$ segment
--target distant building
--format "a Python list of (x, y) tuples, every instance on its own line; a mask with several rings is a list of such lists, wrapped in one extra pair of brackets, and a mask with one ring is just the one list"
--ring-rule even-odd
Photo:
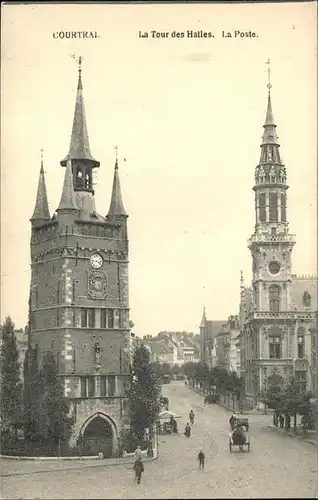
[(239, 342), (240, 329), (239, 324), (239, 316), (230, 316), (227, 322), (215, 337), (215, 351), (216, 359), (214, 365), (223, 367), (230, 372), (236, 372), (239, 377), (240, 371), (240, 350), (238, 346)]
[(150, 346), (153, 353), (153, 360), (163, 363), (168, 363), (172, 365), (178, 365), (180, 366), (188, 362), (195, 362), (199, 361), (199, 341), (198, 337), (188, 333), (189, 332), (177, 332), (165, 331), (159, 333), (157, 336), (147, 340), (147, 344)]
[(206, 363), (210, 368), (216, 365), (215, 337), (226, 323), (226, 320), (207, 320), (205, 307), (204, 309), (200, 325), (200, 361)]
[(173, 348), (168, 345), (163, 341), (155, 341), (149, 342), (148, 340), (147, 345), (149, 346), (151, 354), (151, 358), (152, 362), (158, 362), (162, 364), (164, 363), (173, 364), (174, 358)]
[(297, 276), (292, 273), (291, 256), (296, 240), (294, 235), (290, 233), (287, 212), (287, 170), (281, 158), (275, 122), (273, 116), (270, 90), (269, 90), (267, 108), (260, 159), (255, 171), (255, 183), (253, 188), (255, 195), (255, 216), (256, 220), (254, 232), (248, 242), (252, 257), (253, 278), (251, 287), (245, 287), (241, 275), (240, 326), (241, 372), (245, 375), (247, 399), (253, 404), (258, 403), (274, 376), (282, 384), (287, 383), (293, 375), (305, 391), (314, 388), (313, 366), (313, 330), (317, 305), (317, 276)]

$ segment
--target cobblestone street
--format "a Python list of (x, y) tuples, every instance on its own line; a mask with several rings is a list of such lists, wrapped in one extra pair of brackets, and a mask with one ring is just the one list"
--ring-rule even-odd
[[(180, 414), (182, 418), (178, 420), (180, 436), (159, 436), (159, 459), (146, 463), (141, 485), (134, 484), (131, 464), (115, 466), (87, 468), (83, 465), (79, 470), (65, 470), (70, 466), (66, 462), (56, 471), (7, 477), (2, 478), (2, 499), (21, 499), (122, 498), (261, 498), (315, 498), (317, 494), (317, 449), (312, 445), (276, 432), (268, 428), (273, 418), (269, 415), (249, 415), (251, 426), (251, 453), (235, 450), (230, 454), (228, 447), (229, 420), (230, 413), (225, 409), (217, 405), (204, 405), (202, 396), (189, 389), (180, 382), (164, 386), (163, 392), (170, 398), (170, 409)], [(196, 415), (192, 436), (188, 439), (182, 434), (191, 407)], [(200, 449), (204, 450), (206, 457), (205, 471), (198, 470), (197, 455)], [(21, 473), (26, 466), (24, 462), (13, 462), (11, 468), (16, 471), (20, 467)], [(7, 473), (9, 461), (4, 461)], [(42, 465), (37, 462), (39, 472)]]

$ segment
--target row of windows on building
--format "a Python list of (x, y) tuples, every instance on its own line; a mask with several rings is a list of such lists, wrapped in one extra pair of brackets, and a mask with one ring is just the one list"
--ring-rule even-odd
[(91, 397), (116, 397), (116, 380), (115, 375), (109, 375), (107, 376), (102, 376), (98, 377), (100, 389), (98, 395), (97, 377), (93, 376), (86, 376), (80, 378), (80, 395), (82, 398)]
[[(270, 286), (268, 290), (269, 304), (269, 311), (272, 312), (279, 312), (280, 310), (281, 292), (281, 287), (275, 284)], [(310, 294), (306, 291), (303, 295), (303, 303), (305, 307), (311, 307), (311, 298)]]
[[(112, 329), (123, 328), (123, 315), (121, 310), (117, 309), (93, 308), (72, 308), (72, 327), (77, 328), (93, 328)], [(52, 310), (52, 313), (55, 314), (55, 326), (59, 327), (63, 326), (63, 318), (64, 310), (57, 307), (56, 311)], [(37, 325), (37, 312), (32, 312), (32, 328), (35, 329), (43, 327), (42, 323)]]
[[(278, 222), (278, 193), (269, 193), (269, 222)], [(259, 196), (259, 218), (261, 222), (266, 222), (266, 194), (262, 192)], [(281, 211), (281, 221), (286, 223), (286, 193), (280, 193)]]
[[(283, 358), (282, 337), (278, 336), (270, 336), (268, 345), (269, 349), (269, 359), (279, 359)], [(297, 335), (297, 359), (305, 359), (305, 339), (304, 335)], [(250, 355), (257, 357), (256, 349), (257, 347), (255, 343), (251, 342), (250, 346), (251, 348)]]
[[(283, 357), (282, 354), (282, 340), (280, 336), (274, 337), (274, 336), (269, 338), (269, 358), (272, 359), (279, 359)], [(303, 335), (299, 335), (298, 337), (297, 335), (297, 358), (300, 359), (304, 359), (305, 357), (305, 339)]]

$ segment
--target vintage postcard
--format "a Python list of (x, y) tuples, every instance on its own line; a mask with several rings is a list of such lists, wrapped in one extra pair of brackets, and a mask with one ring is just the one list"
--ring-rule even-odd
[(317, 2), (243, 3), (17, 3), (3, 3), (1, 26), (1, 433), (2, 499), (141, 498), (317, 498), (317, 87)]

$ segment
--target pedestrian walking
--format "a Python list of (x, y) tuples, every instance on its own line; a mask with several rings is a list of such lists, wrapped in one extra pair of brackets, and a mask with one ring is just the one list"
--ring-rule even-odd
[(194, 418), (195, 416), (193, 411), (192, 408), (189, 414), (189, 419), (192, 426), (193, 426), (194, 422)]
[(281, 415), (279, 417), (279, 422), (280, 428), (283, 428), (284, 426), (284, 417), (285, 416)]
[(191, 429), (189, 423), (187, 423), (185, 429), (185, 433), (184, 431), (185, 436), (189, 438), (191, 434)]
[(140, 460), (142, 459), (139, 459), (135, 461), (134, 465), (135, 475), (135, 479), (137, 480), (137, 484), (140, 484), (141, 480), (142, 473), (144, 472), (144, 466), (142, 461)]
[(205, 457), (204, 451), (200, 450), (197, 458), (198, 458), (199, 462), (199, 469), (204, 469)]

